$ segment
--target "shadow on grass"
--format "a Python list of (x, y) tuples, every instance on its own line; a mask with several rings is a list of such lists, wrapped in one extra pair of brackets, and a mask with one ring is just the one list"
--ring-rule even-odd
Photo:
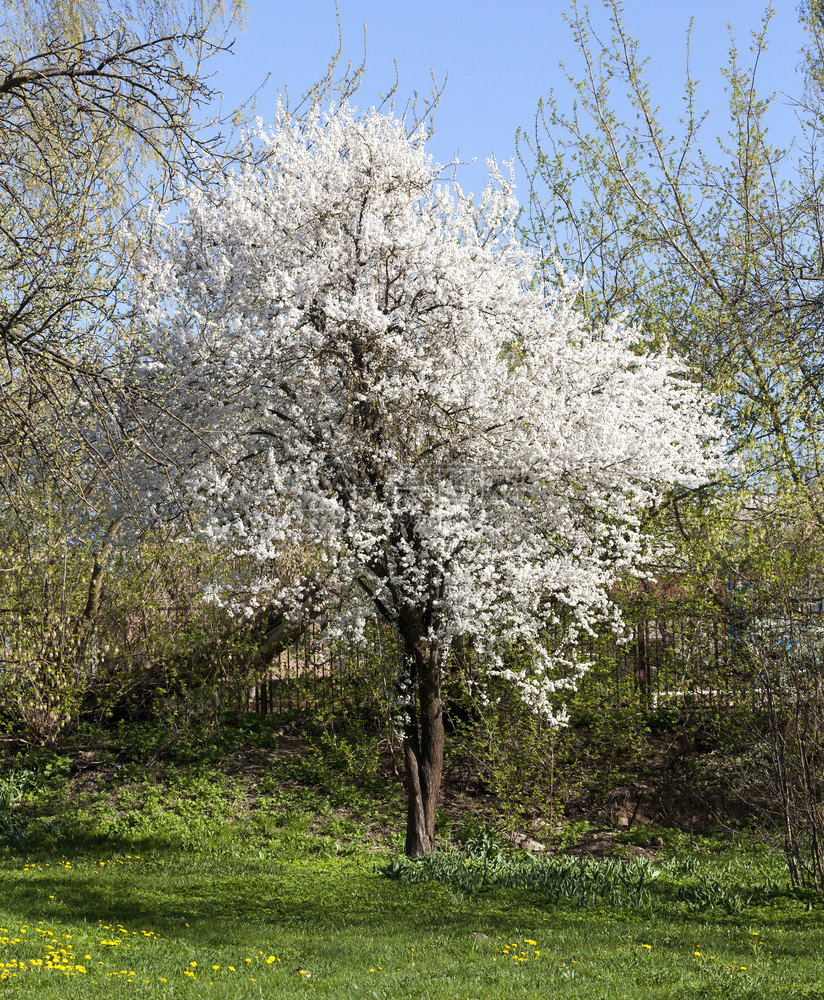
[(22, 923), (51, 922), (72, 926), (121, 924), (132, 930), (150, 930), (165, 938), (185, 939), (203, 946), (221, 945), (248, 937), (249, 928), (280, 930), (331, 934), (344, 928), (366, 939), (380, 936), (391, 926), (411, 935), (422, 932), (470, 938), (481, 920), (486, 934), (508, 936), (518, 932), (536, 905), (522, 894), (503, 892), (483, 902), (481, 919), (476, 900), (455, 900), (443, 887), (431, 885), (403, 886), (378, 877), (366, 857), (327, 860), (318, 862), (270, 859), (232, 859), (226, 862), (201, 857), (168, 859), (147, 856), (128, 865), (107, 864), (95, 875), (92, 862), (76, 862), (71, 869), (38, 868), (32, 872), (0, 872), (3, 910)]

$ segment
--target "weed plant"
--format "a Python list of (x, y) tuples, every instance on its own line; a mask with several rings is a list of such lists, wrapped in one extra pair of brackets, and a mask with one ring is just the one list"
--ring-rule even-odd
[(560, 856), (543, 859), (506, 858), (497, 849), (489, 850), (487, 844), (476, 841), (468, 844), (466, 851), (440, 850), (414, 861), (399, 856), (378, 868), (378, 874), (412, 885), (430, 881), (453, 887), (469, 895), (485, 889), (515, 888), (537, 893), (550, 903), (589, 907), (604, 907), (659, 916), (666, 914), (703, 913), (716, 909), (731, 914), (743, 915), (749, 908), (782, 899), (803, 900), (811, 910), (813, 896), (793, 889), (776, 871), (760, 869), (761, 882), (741, 885), (742, 865), (740, 859), (731, 859), (719, 866), (700, 865), (694, 857), (678, 858), (659, 864), (641, 858), (630, 861), (613, 858), (596, 859)]

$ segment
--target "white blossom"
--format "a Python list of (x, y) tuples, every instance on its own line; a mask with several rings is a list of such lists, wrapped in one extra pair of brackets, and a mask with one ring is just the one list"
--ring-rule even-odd
[[(491, 183), (477, 202), (441, 182), (441, 170), (426, 153), (424, 133), (408, 134), (402, 121), (345, 107), (297, 122), (281, 110), (272, 130), (261, 129), (249, 140), (262, 155), (230, 176), (221, 190), (191, 188), (185, 215), (155, 232), (154, 253), (146, 256), (140, 306), (149, 348), (144, 374), (176, 419), (157, 429), (145, 471), (152, 492), (193, 515), (198, 530), (231, 553), (253, 558), (260, 567), (259, 594), (292, 607), (306, 594), (266, 573), (286, 539), (316, 554), (325, 587), (350, 595), (345, 612), (354, 622), (379, 613), (400, 628), (406, 612), (415, 608), (429, 642), (445, 651), (454, 635), (471, 635), (493, 655), (496, 643), (520, 641), (540, 650), (542, 629), (563, 603), (582, 629), (609, 610), (608, 591), (618, 571), (636, 571), (649, 556), (639, 516), (671, 486), (700, 484), (720, 466), (720, 429), (708, 414), (708, 402), (675, 357), (637, 353), (638, 332), (618, 322), (592, 330), (574, 307), (574, 286), (532, 287), (537, 263), (515, 238), (513, 185), (492, 164)], [(562, 722), (557, 696), (573, 682), (559, 685), (552, 658), (539, 654), (530, 670), (500, 670), (535, 710)]]

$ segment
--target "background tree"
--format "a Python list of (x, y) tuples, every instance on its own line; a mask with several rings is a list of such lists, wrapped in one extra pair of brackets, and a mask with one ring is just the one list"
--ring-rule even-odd
[(824, 232), (821, 204), (822, 81), (816, 69), (823, 35), (815, 4), (801, 12), (810, 39), (800, 69), (803, 88), (796, 104), (799, 137), (790, 151), (769, 144), (767, 124), (774, 98), (758, 95), (755, 74), (766, 47), (770, 8), (752, 40), (750, 62), (743, 64), (733, 42), (724, 75), (729, 101), (729, 133), (718, 140), (705, 135), (706, 112), (700, 110), (697, 82), (686, 71), (682, 131), (674, 137), (662, 123), (645, 78), (638, 42), (627, 32), (617, 0), (604, 0), (612, 28), (608, 41), (595, 32), (586, 9), (574, 3), (568, 20), (581, 57), (581, 72), (568, 74), (577, 98), (574, 112), (565, 112), (552, 94), (540, 103), (533, 132), (519, 134), (521, 157), (531, 176), (531, 200), (522, 224), (527, 239), (546, 253), (560, 252), (565, 268), (588, 279), (578, 301), (594, 323), (627, 313), (654, 345), (664, 339), (698, 368), (703, 386), (713, 393), (739, 461), (738, 470), (708, 508), (707, 499), (672, 493), (659, 520), (688, 544), (677, 567), (682, 578), (690, 560), (706, 595), (717, 589), (718, 573), (770, 573), (768, 564), (753, 567), (747, 542), (754, 521), (824, 524), (822, 477), (824, 407), (820, 342)]
[[(4, 4), (0, 41), (0, 528), (4, 541), (0, 562), (0, 633), (4, 650), (3, 681), (18, 696), (18, 720), (31, 711), (31, 733), (39, 726), (49, 738), (60, 732), (81, 701), (89, 671), (90, 632), (99, 606), (102, 571), (120, 522), (107, 516), (106, 492), (125, 483), (113, 444), (117, 437), (114, 402), (126, 399), (116, 365), (132, 337), (128, 270), (131, 251), (122, 229), (125, 219), (135, 224), (174, 193), (175, 177), (218, 168), (227, 148), (208, 106), (216, 93), (206, 78), (205, 61), (226, 48), (226, 31), (239, 21), (243, 3), (98, 3), (93, 0), (25, 0)], [(85, 585), (79, 585), (78, 574), (89, 574)]]
[[(32, 709), (30, 730), (55, 739), (76, 716), (86, 687), (93, 682), (98, 705), (108, 702), (100, 693), (104, 672), (114, 689), (149, 683), (146, 659), (167, 626), (170, 642), (179, 625), (168, 620), (162, 590), (175, 590), (175, 580), (158, 585), (155, 573), (141, 573), (132, 559), (104, 595), (107, 560), (118, 554), (123, 521), (110, 510), (114, 493), (122, 510), (136, 504), (128, 474), (131, 446), (123, 434), (124, 423), (135, 410), (128, 362), (137, 346), (133, 329), (132, 245), (125, 223), (136, 233), (196, 175), (204, 187), (225, 172), (237, 151), (231, 135), (243, 119), (242, 109), (220, 121), (213, 113), (217, 95), (211, 71), (214, 58), (232, 47), (226, 33), (242, 23), (243, 0), (168, 4), (145, 0), (132, 3), (61, 0), (23, 0), (18, 4), (4, 3), (0, 43), (0, 527), (4, 541), (0, 562), (0, 627), (5, 689)], [(149, 609), (157, 616), (138, 658), (144, 667), (113, 677), (116, 656), (104, 671), (83, 652), (95, 645), (130, 648), (117, 615), (132, 621)], [(339, 75), (340, 49), (310, 93), (346, 95), (358, 86), (364, 63)], [(175, 562), (158, 556), (171, 546), (168, 529), (142, 540), (129, 533), (126, 542), (138, 553), (151, 551), (152, 569)], [(291, 634), (273, 626), (266, 634), (262, 657), (274, 656)], [(130, 612), (122, 606), (128, 592), (143, 604)], [(149, 588), (126, 581), (154, 579)], [(187, 600), (199, 601), (196, 590), (187, 590)], [(191, 608), (189, 624), (201, 614)]]
[[(424, 151), (424, 135), (377, 113), (360, 115), (346, 108), (325, 118), (316, 111), (303, 123), (282, 112), (273, 130), (255, 138), (266, 150), (265, 167), (246, 166), (221, 190), (192, 188), (182, 225), (159, 226), (146, 257), (142, 309), (150, 351), (143, 377), (166, 397), (175, 421), (156, 421), (145, 476), (157, 510), (186, 508), (206, 538), (260, 565), (257, 589), (238, 600), (248, 610), (270, 591), (286, 613), (300, 613), (310, 591), (355, 641), (367, 618), (379, 616), (393, 628), (406, 653), (398, 690), (406, 708), (404, 748), (408, 797), (407, 852), (412, 857), (431, 850), (443, 761), (442, 668), (453, 636), (470, 635), (489, 652), (491, 671), (502, 672), (536, 711), (559, 723), (553, 694), (573, 682), (555, 676), (565, 642), (607, 610), (607, 589), (618, 567), (634, 568), (646, 558), (638, 517), (666, 484), (698, 482), (718, 461), (702, 442), (716, 427), (704, 414), (705, 402), (674, 359), (634, 352), (635, 332), (613, 323), (585, 330), (565, 288), (529, 289), (534, 262), (513, 237), (515, 204), (498, 173), (476, 206), (458, 190), (453, 201)], [(319, 573), (288, 587), (269, 566), (287, 538), (318, 554)], [(541, 629), (566, 606), (572, 624), (557, 649), (545, 651)], [(532, 660), (519, 671), (503, 669), (495, 646), (514, 642), (533, 650)]]
[(618, 2), (605, 0), (612, 33), (607, 40), (596, 34), (587, 11), (575, 3), (568, 18), (581, 59), (581, 73), (569, 73), (575, 89), (576, 109), (565, 113), (553, 96), (540, 103), (533, 133), (519, 133), (521, 154), (532, 180), (531, 202), (524, 226), (530, 240), (547, 254), (557, 250), (572, 273), (588, 276), (579, 303), (594, 323), (626, 312), (645, 331), (650, 341), (667, 340), (701, 371), (701, 384), (716, 398), (740, 465), (710, 491), (673, 491), (656, 512), (654, 524), (675, 545), (657, 573), (659, 594), (665, 595), (650, 614), (665, 616), (673, 608), (662, 573), (671, 572), (669, 595), (694, 598), (694, 607), (711, 610), (739, 639), (731, 667), (747, 676), (757, 695), (758, 712), (750, 729), (752, 777), (771, 774), (777, 814), (784, 824), (785, 848), (793, 882), (821, 885), (821, 790), (814, 776), (820, 763), (820, 609), (821, 539), (824, 525), (824, 359), (821, 350), (824, 219), (819, 148), (824, 137), (824, 24), (819, 3), (804, 4), (799, 13), (808, 37), (797, 68), (796, 139), (788, 151), (769, 143), (767, 125), (775, 97), (757, 94), (757, 70), (767, 46), (768, 8), (761, 29), (753, 35), (749, 62), (743, 64), (734, 42), (724, 75), (729, 102), (728, 133), (716, 140), (705, 135), (707, 113), (699, 110), (698, 85), (687, 72), (681, 133), (673, 137), (661, 121), (646, 80), (638, 42), (627, 33)]
[[(5, 4), (4, 33), (0, 45), (0, 137), (2, 141), (0, 193), (0, 403), (3, 431), (2, 452), (13, 464), (22, 444), (29, 460), (52, 477), (61, 477), (81, 495), (88, 487), (89, 463), (103, 466), (100, 448), (87, 447), (78, 463), (77, 445), (90, 442), (85, 419), (89, 406), (98, 406), (114, 391), (114, 361), (130, 333), (126, 275), (130, 250), (122, 235), (124, 219), (135, 220), (171, 195), (176, 178), (215, 169), (222, 161), (225, 141), (208, 107), (216, 95), (205, 74), (205, 61), (225, 48), (225, 32), (243, 9), (237, 1), (228, 8), (195, 0), (188, 8), (156, 3), (119, 5), (48, 0), (28, 0), (18, 5)], [(5, 471), (18, 483), (7, 459)]]

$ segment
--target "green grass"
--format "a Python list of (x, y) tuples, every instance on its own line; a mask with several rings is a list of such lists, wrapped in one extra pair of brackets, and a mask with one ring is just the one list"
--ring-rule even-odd
[[(118, 771), (95, 783), (73, 776), (66, 799), (66, 769), (52, 759), (30, 762), (29, 787), (5, 819), (5, 843), (0, 860), (0, 995), (64, 999), (124, 996), (233, 1000), (303, 997), (428, 998), (439, 1000), (699, 998), (824, 998), (824, 908), (817, 899), (787, 890), (781, 860), (745, 842), (701, 841), (702, 852), (690, 853), (684, 839), (668, 833), (669, 858), (638, 896), (605, 892), (596, 898), (558, 890), (559, 883), (531, 877), (517, 855), (499, 860), (493, 842), (485, 843), (493, 861), (484, 880), (463, 880), (454, 873), (485, 860), (481, 855), (447, 855), (422, 882), (382, 877), (377, 869), (391, 863), (400, 842), (402, 814), (395, 783), (340, 773), (336, 782), (325, 785), (324, 756), (307, 755), (306, 768), (319, 783), (300, 783), (300, 757), (271, 762), (264, 773), (238, 774), (226, 752), (206, 765), (168, 758), (146, 771), (115, 755)], [(621, 866), (614, 862), (585, 879), (619, 885)], [(522, 872), (521, 888), (501, 887), (513, 873)]]

